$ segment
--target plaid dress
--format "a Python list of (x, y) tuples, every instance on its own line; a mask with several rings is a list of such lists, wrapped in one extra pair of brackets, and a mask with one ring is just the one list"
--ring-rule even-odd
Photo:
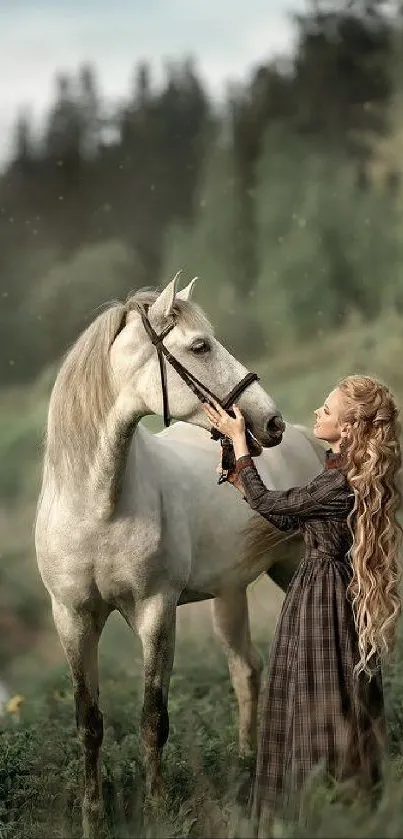
[(297, 816), (300, 806), (300, 795), (314, 767), (320, 764), (328, 776), (341, 780), (355, 777), (364, 787), (370, 787), (380, 780), (380, 768), (386, 740), (382, 684), (380, 672), (370, 680), (363, 674), (353, 680), (353, 668), (358, 659), (358, 643), (351, 604), (345, 593), (352, 573), (347, 553), (352, 543), (346, 519), (354, 504), (354, 496), (338, 461), (333, 454), (333, 463), (328, 459), (327, 468), (307, 486), (283, 491), (267, 491), (249, 455), (238, 459), (237, 470), (242, 482), (246, 499), (251, 506), (280, 530), (300, 530), (304, 539), (306, 553), (289, 586), (278, 621), (259, 701), (257, 765), (253, 795), (252, 815), (259, 835), (264, 836), (272, 814)]

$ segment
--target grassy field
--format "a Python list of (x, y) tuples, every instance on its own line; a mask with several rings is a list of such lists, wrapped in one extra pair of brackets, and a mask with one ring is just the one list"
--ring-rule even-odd
[[(66, 667), (50, 616), (48, 600), (36, 571), (32, 533), (32, 526), (40, 478), (42, 437), (53, 371), (49, 371), (29, 389), (11, 389), (1, 394), (0, 445), (0, 529), (2, 536), (0, 563), (0, 677), (7, 681), (13, 693), (24, 697), (20, 710), (0, 717), (0, 839), (47, 836), (63, 837), (80, 836), (81, 759), (75, 731), (73, 703)], [(180, 608), (178, 616), (178, 640), (170, 700), (171, 733), (164, 760), (169, 793), (157, 812), (151, 812), (146, 828), (141, 824), (142, 796), (141, 766), (137, 733), (141, 706), (142, 674), (140, 645), (120, 619), (111, 617), (101, 641), (101, 698), (106, 721), (103, 778), (110, 836), (151, 836), (246, 836), (242, 813), (234, 799), (243, 774), (236, 762), (236, 708), (223, 653), (213, 642), (208, 603)], [(355, 371), (376, 374), (392, 386), (403, 405), (403, 367), (399, 362), (403, 336), (403, 321), (392, 314), (369, 326), (353, 320), (345, 331), (332, 335), (317, 335), (311, 344), (249, 363), (289, 420), (311, 425), (312, 412), (341, 376)], [(374, 812), (350, 800), (347, 792), (325, 791), (317, 782), (310, 795), (310, 821), (306, 828), (293, 829), (278, 825), (278, 836), (403, 836), (403, 801), (400, 793), (403, 773), (403, 649), (386, 675), (391, 750), (384, 797)], [(282, 595), (274, 584), (263, 578), (249, 588), (253, 636), (265, 657)], [(146, 422), (154, 431), (161, 427), (159, 419)]]
[[(148, 805), (143, 816), (143, 781), (137, 732), (141, 705), (141, 663), (139, 653), (133, 654), (129, 665), (110, 655), (101, 658), (101, 699), (104, 715), (103, 784), (108, 832), (111, 837), (231, 837), (248, 835), (248, 827), (238, 793), (248, 775), (236, 761), (236, 709), (223, 658), (214, 647), (195, 637), (187, 642), (183, 639), (178, 646), (169, 702), (171, 730), (164, 758), (164, 772), (167, 784), (167, 796), (157, 807)], [(65, 667), (53, 667), (40, 678), (21, 679), (25, 700), (18, 714), (6, 714), (0, 739), (0, 836), (4, 839), (41, 839), (45, 837), (80, 837), (81, 756), (74, 726), (74, 709), (70, 685)], [(328, 790), (316, 778), (307, 796), (308, 823), (298, 828), (278, 825), (277, 836), (331, 837), (401, 837), (403, 833), (403, 805), (401, 791), (403, 776), (403, 669), (401, 665), (387, 674), (386, 682), (391, 750), (387, 765), (385, 791), (377, 808), (371, 809), (371, 802), (354, 801), (348, 788)]]

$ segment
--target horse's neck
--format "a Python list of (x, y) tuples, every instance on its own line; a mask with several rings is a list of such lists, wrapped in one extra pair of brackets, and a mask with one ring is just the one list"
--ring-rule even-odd
[(122, 493), (129, 453), (131, 462), (136, 461), (142, 450), (150, 446), (149, 438), (153, 436), (139, 424), (141, 416), (130, 416), (125, 413), (118, 402), (112, 408), (105, 424), (100, 433), (96, 452), (89, 476), (90, 496), (96, 507), (98, 518), (107, 519), (113, 516)]

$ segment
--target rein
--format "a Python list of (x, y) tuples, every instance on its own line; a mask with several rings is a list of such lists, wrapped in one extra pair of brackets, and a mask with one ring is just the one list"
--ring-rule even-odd
[[(143, 307), (139, 305), (138, 309), (145, 329), (157, 352), (160, 369), (163, 403), (163, 415), (165, 428), (170, 425), (171, 419), (169, 408), (167, 383), (165, 358), (171, 365), (186, 384), (190, 388), (200, 401), (212, 404), (208, 397), (219, 403), (224, 410), (230, 409), (233, 403), (251, 383), (259, 380), (258, 374), (249, 371), (245, 376), (230, 392), (224, 400), (220, 400), (211, 390), (181, 364), (169, 351), (163, 343), (164, 339), (176, 325), (175, 321), (171, 322), (159, 335), (152, 327), (147, 314), (148, 307)], [(211, 428), (211, 437), (216, 440), (225, 438), (217, 429)]]

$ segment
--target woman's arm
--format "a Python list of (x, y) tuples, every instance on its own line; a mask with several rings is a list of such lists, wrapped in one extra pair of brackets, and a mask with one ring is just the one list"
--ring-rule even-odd
[[(295, 517), (287, 515), (279, 515), (271, 514), (265, 517), (279, 530), (282, 531), (290, 532), (299, 530), (299, 520)], [(236, 468), (228, 474), (227, 481), (239, 491), (244, 501), (248, 503), (248, 500), (244, 493), (244, 489), (241, 478)], [(219, 466), (216, 471), (221, 473), (221, 466)]]
[(297, 524), (305, 520), (316, 518), (331, 518), (346, 515), (345, 476), (338, 470), (325, 470), (307, 486), (297, 487), (285, 491), (269, 490), (263, 483), (249, 454), (245, 434), (245, 421), (239, 409), (234, 403), (233, 407), (235, 418), (231, 417), (217, 402), (212, 405), (204, 404), (203, 409), (215, 428), (233, 441), (237, 472), (241, 479), (246, 499), (250, 506), (274, 524), (273, 516), (292, 516)]
[(277, 526), (273, 517), (285, 516), (293, 518), (297, 526), (303, 521), (317, 517), (324, 518), (334, 517), (336, 511), (332, 506), (332, 502), (343, 488), (345, 480), (344, 476), (337, 470), (324, 471), (307, 486), (296, 487), (286, 490), (269, 490), (263, 482), (250, 456), (245, 454), (236, 460), (237, 473), (242, 483), (245, 497), (250, 506), (268, 520)]

